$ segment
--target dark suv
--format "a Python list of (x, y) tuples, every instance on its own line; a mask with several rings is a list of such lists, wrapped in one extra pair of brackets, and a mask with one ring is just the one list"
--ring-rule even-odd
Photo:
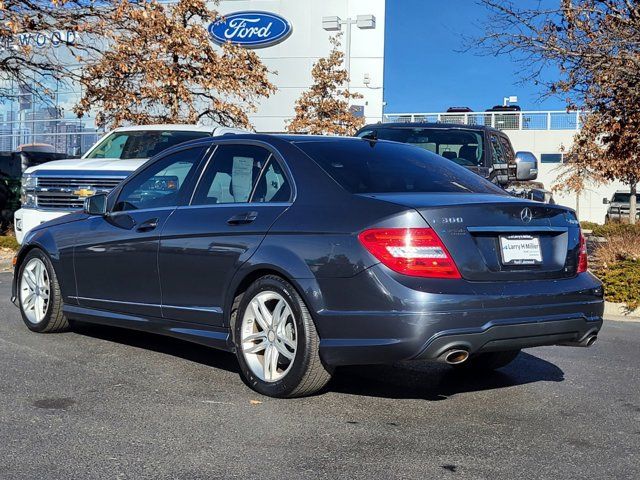
[(452, 161), (507, 189), (515, 195), (547, 203), (551, 203), (551, 194), (540, 185), (530, 182), (537, 178), (537, 160), (531, 152), (515, 152), (509, 138), (501, 131), (490, 127), (477, 125), (463, 125), (444, 123), (383, 123), (364, 126), (356, 133), (358, 137), (393, 141), (411, 144), (428, 150)]

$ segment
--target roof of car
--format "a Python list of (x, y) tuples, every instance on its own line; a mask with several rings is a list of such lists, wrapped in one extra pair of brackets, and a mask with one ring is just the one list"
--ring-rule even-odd
[(177, 124), (153, 124), (149, 125), (140, 125), (119, 127), (113, 130), (117, 132), (126, 131), (163, 131), (167, 130), (178, 131), (201, 132), (205, 132), (210, 134), (221, 135), (228, 133), (240, 134), (251, 133), (244, 130), (216, 125), (211, 125)]
[(279, 135), (274, 135), (276, 137), (292, 143), (297, 143), (316, 142), (320, 141), (325, 142), (338, 142), (348, 140), (363, 140), (358, 137), (341, 136), (327, 135), (318, 135), (296, 134), (283, 134)]
[(459, 129), (485, 131), (499, 131), (492, 127), (484, 125), (474, 125), (439, 122), (398, 122), (396, 123), (379, 123), (366, 125), (359, 130), (360, 131), (373, 128), (427, 128), (450, 129)]

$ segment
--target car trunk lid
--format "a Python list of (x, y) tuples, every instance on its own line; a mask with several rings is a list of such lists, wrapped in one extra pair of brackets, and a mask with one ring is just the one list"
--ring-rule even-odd
[(571, 210), (562, 207), (523, 200), (509, 196), (477, 194), (431, 193), (427, 194), (375, 194), (369, 196), (416, 209), (430, 226), (434, 229), (452, 256), (463, 278), (473, 281), (556, 279), (570, 277), (576, 275), (580, 240), (579, 223)]

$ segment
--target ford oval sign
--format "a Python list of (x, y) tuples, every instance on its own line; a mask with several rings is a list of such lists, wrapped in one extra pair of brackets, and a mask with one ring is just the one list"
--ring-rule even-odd
[(291, 34), (292, 28), (289, 22), (281, 16), (272, 13), (259, 11), (243, 11), (225, 15), (219, 20), (210, 24), (208, 29), (213, 41), (219, 44), (229, 42), (249, 48), (262, 48), (274, 45), (283, 41)]

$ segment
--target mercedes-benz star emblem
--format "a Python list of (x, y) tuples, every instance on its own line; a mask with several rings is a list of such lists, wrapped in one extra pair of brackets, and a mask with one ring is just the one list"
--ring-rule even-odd
[(533, 214), (530, 208), (526, 207), (521, 211), (521, 212), (520, 216), (522, 221), (525, 223), (529, 223), (533, 218)]

